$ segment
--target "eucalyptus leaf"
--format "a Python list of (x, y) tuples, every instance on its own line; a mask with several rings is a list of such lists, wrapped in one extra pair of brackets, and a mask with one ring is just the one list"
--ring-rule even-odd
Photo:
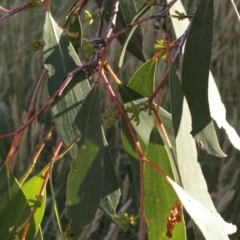
[(101, 210), (102, 209), (113, 221), (115, 216), (116, 218), (116, 208), (119, 202), (120, 195), (121, 195), (119, 186), (116, 174), (113, 163), (113, 160), (108, 147), (106, 140), (105, 141), (105, 146), (104, 171), (104, 182), (102, 195), (100, 203)]
[(7, 170), (6, 166), (4, 165), (0, 170), (0, 193), (1, 199), (0, 210), (0, 214), (2, 211), (9, 202), (14, 196), (16, 194), (20, 191), (21, 191), (21, 189), (17, 181), (13, 175), (11, 171)]
[[(128, 44), (132, 37), (135, 31), (138, 27), (139, 26), (134, 26), (130, 31), (123, 46), (119, 60), (119, 65), (120, 69), (123, 63), (124, 58)], [(146, 13), (150, 8), (148, 5), (149, 4), (144, 3), (142, 7), (141, 7), (136, 15), (132, 20), (132, 24), (135, 20), (136, 21)]]
[[(171, 236), (171, 239), (186, 239), (185, 226), (184, 220), (182, 214), (179, 214), (179, 222), (174, 222), (174, 227), (172, 228), (169, 227), (169, 222), (172, 218), (172, 212), (169, 210), (173, 209), (173, 206), (178, 203), (178, 197), (170, 185), (166, 181), (166, 180), (159, 175), (153, 168), (147, 164), (144, 164), (144, 208), (145, 212), (148, 231), (148, 240), (156, 240), (169, 239)], [(152, 162), (160, 168), (167, 174), (173, 178), (173, 173), (170, 159), (161, 137), (157, 129), (158, 128), (153, 128), (150, 134), (149, 142), (146, 153), (146, 158)], [(181, 203), (176, 211), (182, 212)]]
[(169, 178), (168, 179), (169, 183), (171, 184), (183, 205), (186, 210), (191, 217), (197, 225), (203, 234), (206, 240), (229, 240), (229, 239), (228, 235), (236, 232), (236, 226), (232, 224), (228, 223), (226, 223), (216, 211), (211, 210), (207, 208), (200, 202), (194, 198), (176, 183)]
[[(13, 227), (19, 227), (29, 216), (31, 212), (31, 206), (33, 205), (32, 201), (38, 201), (37, 197), (40, 193), (43, 182), (43, 176), (37, 175), (29, 180), (23, 185), (22, 189), (17, 192), (5, 207), (0, 214), (0, 239), (8, 240), (12, 240), (14, 236), (13, 232), (10, 232), (9, 229)], [(46, 198), (46, 194), (44, 194), (41, 204), (36, 210), (32, 219), (25, 239), (30, 240), (34, 239), (35, 236), (39, 236), (38, 232), (39, 230), (42, 219), (45, 209)], [(21, 236), (22, 232), (21, 230), (18, 236)]]
[(208, 79), (211, 54), (213, 23), (213, 0), (201, 0), (193, 17), (186, 44), (182, 68), (182, 87), (188, 103), (192, 118), (192, 134), (199, 142), (199, 139), (204, 142), (203, 148), (209, 153), (218, 156), (223, 157), (227, 156), (221, 151), (211, 118), (208, 97)]
[(79, 151), (76, 159), (71, 162), (69, 176), (68, 174), (67, 189), (67, 218), (71, 221), (66, 232), (67, 236), (70, 236), (76, 240), (87, 224), (88, 224), (93, 220), (101, 199), (104, 181), (104, 168), (105, 150), (101, 124), (101, 111), (99, 86), (95, 85), (86, 98), (83, 103), (76, 118), (75, 123), (82, 135), (82, 136), (79, 142)]
[[(70, 72), (81, 65), (80, 61), (73, 47), (65, 34), (52, 17), (50, 12), (48, 10), (46, 13), (43, 36), (45, 44), (44, 49), (44, 65), (48, 72), (49, 77), (48, 86), (49, 95), (51, 96), (59, 89), (63, 82), (67, 77), (69, 72)], [(82, 71), (80, 73), (73, 77), (73, 78), (61, 95), (52, 103), (52, 108), (58, 132), (64, 144), (67, 146), (79, 133), (77, 129), (73, 124), (82, 102), (90, 90), (90, 86)], [(78, 149), (75, 145), (69, 152), (70, 159), (74, 159), (76, 157)]]

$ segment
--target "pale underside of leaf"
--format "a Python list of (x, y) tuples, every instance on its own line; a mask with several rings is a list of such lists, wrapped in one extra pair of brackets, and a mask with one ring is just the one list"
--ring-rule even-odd
[[(211, 212), (216, 212), (215, 207), (209, 194), (205, 180), (203, 176), (201, 168), (197, 160), (197, 154), (196, 145), (194, 140), (190, 134), (191, 128), (191, 117), (188, 105), (185, 98), (182, 92), (182, 96), (178, 96), (178, 99), (176, 99), (176, 104), (177, 109), (173, 110), (176, 114), (181, 108), (181, 115), (176, 117), (179, 118), (177, 124), (175, 122), (176, 118), (173, 113), (173, 122), (175, 124), (176, 144), (176, 148), (178, 165), (181, 181), (184, 188), (188, 193), (207, 207)], [(213, 101), (215, 101), (215, 106), (217, 111), (221, 113), (221, 119), (226, 122), (225, 115), (225, 108), (222, 103), (216, 86), (210, 71), (209, 78), (209, 87), (208, 92), (210, 109), (211, 115), (215, 120), (220, 118), (214, 118), (212, 110), (213, 105)], [(172, 17), (176, 37), (180, 37), (189, 25), (189, 19), (184, 19), (183, 21), (179, 21)], [(183, 12), (186, 14), (183, 6), (181, 1), (177, 1), (172, 7), (170, 13), (175, 15), (175, 11)], [(231, 229), (226, 233), (230, 234), (234, 232), (235, 228), (231, 224)], [(213, 92), (211, 85), (215, 90), (216, 97), (211, 98)], [(181, 82), (177, 82), (173, 83), (178, 85), (175, 87), (179, 89), (180, 83)], [(170, 78), (172, 74), (176, 74), (176, 71), (170, 71)], [(174, 97), (176, 97), (176, 93), (173, 91)], [(172, 82), (170, 81), (171, 88), (172, 88)], [(171, 96), (173, 90), (171, 89)], [(220, 215), (217, 214), (219, 219)], [(192, 216), (193, 220), (195, 218)], [(230, 226), (225, 223), (225, 225)], [(216, 227), (212, 225), (213, 228)], [(178, 79), (174, 79), (178, 81)], [(173, 77), (177, 78), (176, 76)]]
[[(212, 74), (210, 70), (209, 73), (208, 95), (211, 118), (212, 117), (215, 120), (219, 128), (223, 128), (226, 132), (233, 146), (240, 150), (240, 139), (237, 133), (228, 123), (226, 119), (226, 110), (224, 104), (222, 103), (220, 95)], [(172, 21), (174, 26), (174, 30), (177, 38), (179, 38), (184, 32), (187, 28), (190, 22), (187, 18), (183, 20), (180, 21), (172, 17)], [(186, 14), (186, 12), (183, 5), (181, 1), (177, 1), (172, 7), (170, 10), (170, 15), (175, 15), (176, 10), (185, 14)], [(170, 0), (166, 1), (170, 2)], [(183, 51), (184, 53), (184, 49), (183, 47)]]
[(186, 210), (195, 222), (205, 237), (206, 240), (227, 240), (229, 239), (228, 235), (236, 232), (236, 226), (230, 223), (226, 223), (216, 211), (208, 209), (204, 205), (194, 198), (175, 182), (168, 177), (167, 177), (170, 184), (171, 184), (183, 205)]

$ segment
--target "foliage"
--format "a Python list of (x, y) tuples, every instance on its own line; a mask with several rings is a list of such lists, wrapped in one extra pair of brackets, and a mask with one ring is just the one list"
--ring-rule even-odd
[[(90, 13), (86, 8), (88, 0), (75, 2), (65, 14), (63, 22), (57, 22), (52, 15), (50, 0), (41, 1), (33, 0), (11, 10), (0, 7), (4, 14), (0, 19), (1, 23), (21, 11), (30, 8), (32, 12), (44, 8), (45, 14), (43, 25), (43, 41), (35, 38), (31, 40), (31, 47), (34, 52), (41, 52), (44, 67), (37, 83), (21, 127), (11, 132), (7, 128), (0, 138), (14, 137), (0, 174), (1, 205), (0, 210), (0, 239), (43, 239), (43, 217), (47, 216), (46, 199), (48, 182), (50, 189), (49, 194), (53, 200), (54, 211), (61, 238), (72, 240), (82, 237), (101, 209), (113, 223), (126, 232), (139, 225), (141, 239), (187, 239), (186, 226), (189, 216), (196, 229), (196, 239), (199, 231), (205, 239), (229, 239), (229, 235), (236, 233), (236, 226), (223, 220), (217, 211), (212, 201), (198, 161), (198, 152), (203, 151), (207, 154), (222, 158), (226, 156), (219, 143), (213, 120), (225, 130), (233, 146), (240, 151), (240, 140), (236, 132), (226, 121), (226, 111), (209, 68), (213, 41), (213, 27), (214, 23), (213, 0), (201, 0), (187, 15), (181, 1), (145, 1), (142, 6), (136, 6), (135, 1), (123, 0), (96, 1), (99, 13)], [(135, 213), (130, 213), (118, 209), (121, 194), (117, 175), (114, 166), (116, 160), (107, 137), (108, 130), (116, 126), (121, 132), (122, 146), (136, 172), (139, 182), (139, 203), (135, 202)], [(49, 106), (51, 110), (54, 121), (31, 161), (27, 156), (29, 166), (21, 177), (13, 172), (13, 166), (20, 164), (15, 158), (20, 145), (24, 140), (24, 133), (36, 123), (45, 114)], [(138, 59), (141, 63), (139, 69), (127, 79), (120, 81), (112, 67), (110, 51), (115, 50), (114, 42), (117, 38), (123, 47), (120, 55), (117, 59), (120, 67), (126, 60), (126, 56)], [(65, 164), (68, 175), (64, 180), (64, 196), (66, 203), (65, 207), (58, 204), (60, 198), (54, 190), (57, 184), (53, 182), (54, 176), (54, 166), (60, 163), (66, 154)], [(40, 159), (41, 152), (55, 130), (59, 138), (49, 159), (38, 173), (31, 172)], [(153, 21), (154, 28), (162, 33), (162, 39), (156, 38), (154, 46), (144, 47), (144, 32), (142, 28), (145, 23)], [(95, 36), (87, 36), (82, 27), (85, 21), (89, 25), (96, 25)], [(169, 112), (161, 107), (164, 89), (169, 91)], [(156, 75), (159, 79), (158, 68), (163, 65), (168, 69), (161, 76), (161, 81), (156, 83)], [(109, 107), (104, 103), (105, 95), (115, 103), (115, 108)], [(42, 105), (43, 89), (46, 85), (49, 97)], [(59, 211), (61, 207), (66, 209), (65, 220), (60, 216)], [(176, 40), (170, 36), (171, 27), (175, 30)], [(18, 90), (19, 100), (25, 96)], [(151, 55), (150, 47), (158, 52)], [(177, 64), (181, 58), (183, 52), (182, 64)], [(86, 15), (80, 20), (82, 11)], [(152, 56), (146, 61), (147, 55)], [(23, 108), (24, 103), (18, 106)], [(30, 173), (34, 176), (29, 179)]]

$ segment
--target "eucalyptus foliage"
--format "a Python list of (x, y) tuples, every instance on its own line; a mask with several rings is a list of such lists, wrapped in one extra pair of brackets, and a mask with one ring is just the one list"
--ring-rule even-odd
[[(189, 217), (205, 238), (210, 240), (229, 239), (229, 235), (236, 232), (236, 227), (230, 223), (225, 222), (216, 210), (208, 191), (207, 186), (197, 159), (199, 150), (221, 158), (226, 157), (219, 144), (214, 124), (224, 128), (233, 146), (240, 150), (240, 140), (236, 132), (226, 121), (226, 112), (213, 78), (209, 71), (213, 34), (213, 0), (200, 0), (191, 12), (186, 13), (180, 0), (156, 1), (146, 1), (141, 7), (137, 1), (127, 0), (96, 0), (99, 11), (91, 14), (86, 8), (92, 1), (84, 0), (73, 3), (62, 23), (57, 22), (52, 15), (50, 0), (34, 0), (8, 11), (0, 18), (1, 23), (20, 11), (30, 8), (35, 12), (40, 8), (45, 8), (45, 18), (43, 26), (43, 42), (32, 39), (32, 51), (42, 51), (44, 68), (22, 127), (16, 130), (0, 136), (2, 138), (15, 135), (4, 165), (0, 171), (0, 239), (43, 239), (41, 222), (45, 214), (46, 196), (46, 187), (49, 182), (54, 203), (56, 219), (62, 239), (74, 240), (81, 236), (87, 225), (92, 222), (98, 209), (102, 209), (111, 221), (125, 231), (129, 231), (134, 225), (139, 224), (141, 232), (141, 239), (157, 240), (166, 239), (187, 239), (185, 216)], [(139, 178), (139, 211), (135, 213), (122, 212), (116, 213), (121, 194), (110, 146), (105, 137), (106, 130), (103, 126), (107, 120), (109, 128), (116, 124), (120, 129), (123, 148)], [(30, 164), (23, 177), (17, 180), (10, 169), (25, 130), (47, 107), (51, 108), (54, 120), (54, 124), (49, 131)], [(57, 209), (57, 198), (54, 193), (54, 185), (52, 181), (52, 169), (56, 161), (60, 161), (65, 153), (69, 160), (69, 170), (65, 191), (67, 228), (63, 228)], [(140, 60), (142, 66), (128, 79), (117, 79), (118, 72), (112, 70), (108, 52), (116, 38), (122, 46), (118, 61), (120, 68), (127, 57)], [(55, 128), (61, 140), (57, 143), (50, 161), (39, 173), (29, 179), (30, 174), (43, 147)], [(156, 39), (154, 46), (144, 46), (145, 35), (141, 25), (148, 21), (152, 22), (152, 30), (162, 33), (162, 39)], [(48, 88), (49, 100), (31, 117), (32, 105), (35, 101), (38, 107), (44, 83)], [(97, 24), (96, 34), (90, 37), (82, 28), (82, 24)], [(160, 107), (164, 88), (168, 91), (170, 111)], [(115, 110), (105, 107), (102, 100), (107, 96), (116, 105)], [(147, 60), (147, 50), (154, 47), (157, 53)], [(165, 74), (159, 74), (158, 67), (163, 64), (166, 68)], [(172, 28), (175, 32), (175, 38), (169, 33)], [(79, 15), (85, 11), (85, 18)], [(59, 153), (61, 146), (63, 150)]]

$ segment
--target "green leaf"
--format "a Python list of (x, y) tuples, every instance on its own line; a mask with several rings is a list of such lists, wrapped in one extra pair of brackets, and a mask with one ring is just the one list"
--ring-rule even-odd
[(113, 221), (115, 216), (116, 218), (116, 208), (119, 202), (120, 194), (120, 190), (119, 186), (113, 163), (113, 160), (108, 147), (107, 143), (105, 139), (105, 146), (104, 171), (104, 182), (102, 195), (100, 205), (101, 208)]
[(194, 136), (205, 128), (211, 121), (210, 112), (208, 102), (208, 77), (211, 55), (212, 36), (213, 20), (213, 0), (202, 0), (198, 6), (193, 18), (189, 32), (186, 44), (183, 63), (182, 70), (182, 87), (188, 103), (192, 117), (192, 135)]
[[(81, 65), (78, 57), (66, 35), (64, 34), (62, 30), (53, 19), (50, 12), (47, 11), (44, 26), (44, 40), (45, 44), (44, 49), (44, 65), (48, 72), (49, 77), (48, 88), (49, 93), (51, 97), (56, 92), (67, 77), (68, 73)], [(78, 133), (77, 128), (73, 124), (82, 102), (90, 90), (90, 86), (83, 73), (82, 72), (73, 77), (73, 78), (61, 95), (52, 103), (52, 109), (55, 119), (57, 129), (64, 144), (67, 145), (75, 138)], [(78, 150), (75, 145), (68, 153), (71, 159), (75, 158)]]
[[(173, 216), (170, 210), (173, 209), (174, 204), (177, 204), (178, 198), (176, 194), (170, 185), (166, 181), (159, 173), (154, 170), (153, 167), (146, 164), (144, 164), (144, 206), (145, 212), (148, 231), (148, 240), (156, 240), (169, 239), (170, 236), (172, 240), (173, 239), (186, 239), (185, 228), (184, 220), (182, 216), (182, 209), (180, 204), (179, 209), (180, 222), (174, 222), (174, 227), (169, 229), (168, 225), (169, 219), (173, 220)], [(165, 173), (173, 178), (173, 173), (171, 163), (168, 154), (161, 137), (157, 129), (153, 128), (150, 135), (148, 147), (147, 146), (146, 158), (155, 164), (162, 169)]]
[[(176, 167), (175, 144), (175, 138), (174, 133), (172, 127), (172, 122), (171, 115), (167, 112), (164, 109), (160, 108), (159, 113), (160, 118), (165, 128), (167, 135), (169, 139), (170, 143), (163, 137), (166, 146), (168, 150), (168, 153), (171, 159), (175, 178), (177, 182), (179, 182), (178, 175)], [(154, 122), (154, 115), (148, 111), (142, 112), (139, 113), (139, 125), (132, 121), (132, 124), (137, 134), (139, 141), (143, 143), (142, 147), (147, 146), (149, 142), (149, 138)], [(140, 104), (144, 103), (148, 100), (142, 97), (141, 95), (132, 89), (120, 83), (119, 87), (119, 91), (122, 99), (124, 103), (124, 107), (126, 108), (132, 104), (136, 104), (136, 108)], [(128, 132), (127, 134), (127, 129), (122, 127), (122, 134), (125, 147), (129, 147), (125, 150), (130, 154), (130, 159), (132, 159), (132, 163), (135, 155), (133, 147), (134, 145), (130, 143), (132, 138)], [(131, 113), (128, 113), (129, 118), (131, 117)], [(137, 84), (136, 87), (140, 87)], [(137, 165), (134, 163), (135, 167)]]
[(213, 0), (202, 0), (199, 4), (193, 18), (189, 32), (185, 49), (182, 71), (182, 87), (189, 106), (192, 118), (192, 134), (199, 142), (199, 138), (204, 143), (205, 149), (209, 153), (218, 156), (223, 157), (227, 156), (222, 151), (219, 145), (211, 118), (208, 100), (208, 82), (209, 70), (211, 55), (212, 36), (213, 28)]
[(43, 240), (43, 238), (41, 228), (39, 228), (39, 230), (34, 238), (34, 240)]
[(157, 59), (155, 60), (150, 59), (150, 60), (145, 63), (135, 72), (133, 76), (130, 80), (127, 86), (136, 91), (144, 97), (150, 97), (153, 92), (155, 85), (155, 78), (157, 62)]
[[(82, 44), (82, 28), (81, 24), (80, 17), (77, 17), (76, 21), (72, 24), (69, 30), (69, 32), (79, 35), (76, 37), (68, 36), (68, 38), (74, 48), (77, 53), (79, 48)], [(67, 18), (65, 22), (64, 27), (67, 27), (68, 23), (70, 22), (72, 18), (75, 13), (76, 12), (71, 12), (71, 13)]]
[(196, 144), (193, 138), (190, 133), (191, 129), (191, 117), (188, 105), (182, 91), (181, 85), (175, 70), (174, 66), (171, 66), (169, 78), (170, 82), (171, 102), (171, 108), (173, 123), (176, 139), (176, 143), (177, 163), (179, 171), (181, 182), (185, 190), (189, 193), (194, 197), (200, 201), (207, 207), (215, 210), (213, 203), (208, 191), (206, 182), (202, 173), (202, 170), (198, 162)]
[(104, 155), (105, 151), (101, 125), (101, 110), (99, 86), (95, 85), (86, 98), (76, 118), (75, 123), (81, 132), (82, 136), (79, 142), (79, 151), (76, 159), (71, 162), (67, 185), (67, 218), (71, 221), (67, 230), (67, 234), (74, 237), (72, 238), (76, 240), (78, 236), (87, 224), (89, 224), (93, 219), (101, 200), (102, 194), (104, 175)]
[[(135, 1), (123, 0), (119, 1), (119, 10), (116, 25), (114, 29), (114, 32), (120, 31), (124, 28), (130, 23), (137, 13), (135, 3)], [(143, 35), (141, 27), (142, 26), (138, 26), (132, 37), (129, 42), (128, 47), (127, 45), (127, 50), (137, 58), (145, 63), (145, 59), (143, 51)], [(111, 13), (114, 0), (110, 0), (106, 2), (108, 3), (107, 4), (105, 16), (107, 22), (109, 22), (110, 16)], [(119, 36), (118, 39), (122, 45), (123, 45), (127, 38), (127, 33), (126, 33)], [(96, 0), (97, 3), (100, 8), (102, 4), (102, 0)]]
[[(121, 67), (123, 63), (124, 58), (129, 41), (131, 41), (131, 39), (134, 33), (138, 26), (134, 26), (130, 31), (130, 32), (127, 37), (122, 50), (121, 53), (119, 60), (119, 66), (121, 69)], [(131, 24), (132, 22), (133, 24), (133, 22), (138, 20), (151, 8), (145, 3), (139, 10), (138, 12), (132, 20)]]
[[(198, 162), (196, 145), (194, 140), (190, 133), (191, 127), (191, 117), (188, 105), (182, 91), (180, 83), (173, 65), (170, 69), (170, 80), (171, 102), (172, 115), (174, 128), (176, 136), (176, 143), (177, 163), (181, 180), (182, 185), (187, 192), (201, 203), (196, 203), (199, 205), (203, 204), (205, 206), (204, 211), (211, 211), (213, 216), (210, 217), (214, 219), (217, 218), (222, 224), (228, 226), (232, 225), (227, 225), (216, 211), (216, 209), (213, 203), (210, 195), (208, 191), (207, 185), (205, 180), (200, 166)], [(190, 215), (196, 223), (197, 225), (201, 225), (205, 223), (197, 223), (202, 220), (200, 220), (197, 213), (199, 210), (195, 209), (195, 211), (191, 210)], [(223, 239), (221, 238), (214, 237), (210, 230), (208, 230), (209, 239)], [(188, 204), (187, 198), (180, 199), (185, 206), (187, 209), (189, 202)], [(209, 227), (215, 228), (215, 225), (208, 222), (204, 228)], [(205, 231), (205, 235), (207, 234)], [(203, 216), (199, 217), (202, 218)]]
[(0, 214), (4, 208), (14, 196), (14, 195), (20, 191), (21, 191), (21, 189), (17, 181), (14, 177), (11, 172), (7, 170), (6, 166), (4, 165), (0, 170), (0, 203), (1, 201), (0, 208)]
[[(13, 233), (8, 231), (12, 227), (17, 227), (21, 225), (27, 218), (31, 214), (31, 209), (32, 203), (28, 200), (33, 200), (33, 201), (37, 200), (35, 196), (38, 196), (42, 186), (43, 182), (43, 177), (37, 175), (25, 183), (20, 191), (17, 192), (6, 206), (0, 215), (0, 239), (9, 240), (13, 240)], [(46, 200), (46, 195), (45, 193), (42, 200), (41, 205), (36, 211), (32, 220), (29, 228), (27, 233), (26, 240), (33, 240), (39, 230), (42, 219), (44, 213)], [(22, 233), (20, 231), (19, 235)]]

